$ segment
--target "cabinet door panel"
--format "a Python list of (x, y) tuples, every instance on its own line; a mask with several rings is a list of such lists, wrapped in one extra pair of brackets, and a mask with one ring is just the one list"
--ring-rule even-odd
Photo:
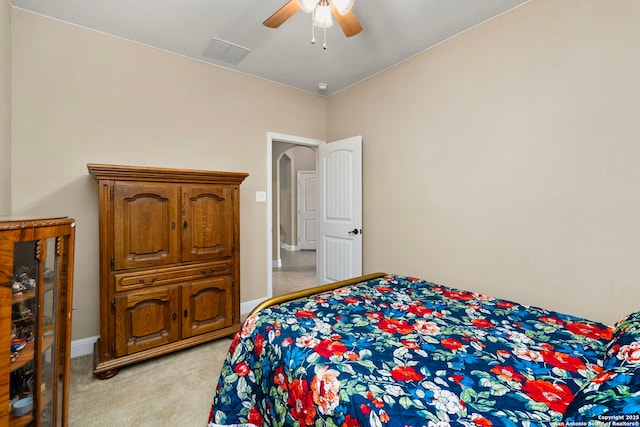
[(183, 315), (182, 334), (184, 338), (209, 332), (226, 327), (231, 326), (233, 301), (232, 292), (232, 281), (231, 276), (220, 276), (201, 280), (188, 284), (184, 284), (182, 297), (183, 305)]
[(166, 344), (178, 340), (180, 334), (178, 317), (180, 295), (178, 287), (147, 290), (122, 295), (115, 298), (115, 326), (116, 356), (122, 356)]
[(182, 241), (182, 261), (191, 261), (226, 257), (230, 257), (232, 253), (234, 230), (234, 201), (232, 197), (234, 192), (233, 187), (220, 185), (208, 185), (204, 186), (192, 186), (183, 188), (183, 199), (185, 220)]
[(115, 270), (163, 265), (180, 262), (179, 213), (180, 205), (179, 201), (180, 193), (180, 187), (175, 185), (152, 183), (137, 183), (133, 185), (128, 183), (114, 185), (114, 222), (113, 226), (114, 250), (114, 266)]

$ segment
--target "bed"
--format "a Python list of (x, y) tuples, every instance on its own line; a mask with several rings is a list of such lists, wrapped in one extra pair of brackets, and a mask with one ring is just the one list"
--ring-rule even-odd
[(264, 303), (250, 314), (232, 342), (219, 379), (209, 417), (209, 426), (324, 426), (447, 427), (601, 425), (640, 426), (640, 378), (633, 374), (640, 365), (640, 313), (633, 313), (612, 326), (581, 318), (436, 284), (416, 278), (378, 273), (292, 295)]

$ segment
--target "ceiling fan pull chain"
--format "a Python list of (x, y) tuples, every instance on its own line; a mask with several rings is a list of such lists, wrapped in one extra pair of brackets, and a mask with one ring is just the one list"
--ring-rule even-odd
[(326, 40), (326, 27), (323, 27), (324, 38), (323, 45), (323, 49), (325, 50), (327, 49)]
[(315, 37), (315, 31), (314, 18), (315, 10), (311, 12), (312, 20), (311, 18), (312, 28), (312, 35), (311, 44), (315, 44), (316, 40)]

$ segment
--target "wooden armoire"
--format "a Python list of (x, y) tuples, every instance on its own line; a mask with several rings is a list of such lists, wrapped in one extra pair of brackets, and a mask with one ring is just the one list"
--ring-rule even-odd
[(240, 325), (239, 186), (248, 175), (244, 173), (92, 164), (87, 164), (90, 174), (98, 181), (99, 195), (100, 273), (100, 338), (96, 344), (94, 376), (103, 379), (116, 375), (120, 367), (236, 333)]

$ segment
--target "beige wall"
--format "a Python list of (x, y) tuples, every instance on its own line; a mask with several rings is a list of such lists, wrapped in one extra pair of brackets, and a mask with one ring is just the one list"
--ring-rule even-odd
[[(364, 270), (397, 272), (611, 322), (636, 307), (639, 295), (640, 199), (640, 145), (633, 141), (640, 132), (639, 56), (640, 36), (635, 24), (640, 17), (640, 3), (633, 0), (610, 2), (603, 0), (536, 0), (473, 29), (375, 77), (326, 99), (16, 9), (8, 16), (4, 5), (0, 6), (0, 26), (13, 25), (13, 107), (0, 100), (0, 121), (12, 116), (12, 213), (68, 214), (78, 223), (74, 339), (98, 335), (97, 187), (85, 170), (88, 162), (243, 171), (251, 174), (242, 186), (241, 211), (242, 301), (249, 301), (266, 296), (266, 203), (255, 203), (255, 190), (266, 190), (266, 131), (331, 141), (360, 133), (364, 138)], [(0, 90), (7, 90), (8, 66), (0, 61)], [(0, 159), (9, 148), (6, 137), (0, 136)], [(7, 183), (2, 176), (0, 200)], [(11, 51), (0, 43), (2, 54)]]
[(9, 0), (0, 0), (0, 215), (9, 215), (11, 212), (11, 138), (11, 9)]
[(364, 272), (381, 270), (419, 276), (430, 280), (610, 322), (631, 311), (640, 309), (640, 148), (640, 54), (640, 2), (633, 0), (610, 2), (602, 0), (535, 0), (479, 26), (369, 80), (331, 97), (328, 106), (329, 140), (362, 133), (364, 157)]
[(77, 230), (73, 339), (98, 335), (98, 230), (97, 185), (87, 173), (86, 164), (90, 162), (248, 172), (251, 176), (241, 185), (241, 300), (249, 301), (266, 296), (267, 253), (266, 230), (266, 203), (255, 203), (255, 192), (267, 190), (267, 131), (325, 139), (326, 98), (306, 93), (159, 50), (13, 8), (13, 65), (14, 69), (13, 150), (13, 213), (65, 214), (76, 218)]

